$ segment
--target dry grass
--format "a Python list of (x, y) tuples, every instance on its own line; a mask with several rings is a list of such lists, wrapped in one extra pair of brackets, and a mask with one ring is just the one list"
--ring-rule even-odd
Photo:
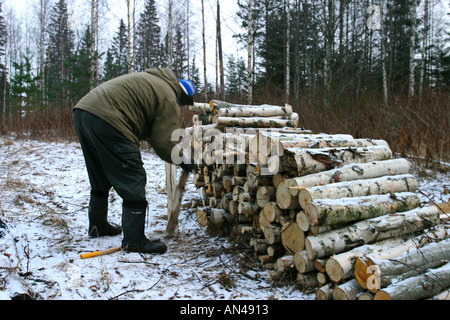
[[(439, 165), (450, 160), (450, 95), (444, 91), (437, 92), (431, 90), (425, 92), (421, 103), (417, 100), (409, 101), (407, 96), (400, 94), (392, 95), (387, 109), (380, 94), (363, 91), (357, 99), (350, 95), (336, 98), (330, 103), (326, 105), (320, 91), (316, 94), (300, 94), (300, 98), (290, 102), (300, 117), (300, 125), (315, 132), (352, 134), (355, 138), (369, 138), (386, 140), (394, 153), (404, 156), (414, 157), (423, 165), (427, 167)], [(14, 132), (17, 136), (50, 141), (78, 141), (73, 126), (72, 109), (52, 109), (43, 111), (35, 111), (24, 117), (15, 117), (5, 120), (0, 119), (0, 134), (7, 135)], [(262, 94), (255, 93), (255, 99), (254, 104), (279, 104), (283, 102), (282, 93), (279, 89), (271, 95), (266, 92)], [(186, 108), (181, 109), (181, 127), (187, 127), (192, 125), (192, 113)]]

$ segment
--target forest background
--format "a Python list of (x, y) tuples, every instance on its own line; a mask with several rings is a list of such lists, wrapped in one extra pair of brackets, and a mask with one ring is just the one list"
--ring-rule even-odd
[[(196, 102), (206, 102), (215, 99), (244, 104), (291, 104), (300, 117), (299, 125), (315, 132), (351, 134), (358, 138), (385, 139), (396, 154), (416, 158), (425, 167), (447, 171), (450, 158), (450, 94), (450, 2), (446, 0), (282, 0), (278, 1), (260, 0), (217, 1), (211, 0), (184, 1), (176, 0), (26, 0), (26, 15), (19, 1), (0, 0), (0, 134), (16, 134), (38, 139), (76, 141), (72, 123), (72, 108), (89, 90), (110, 79), (131, 72), (139, 72), (152, 67), (171, 67), (179, 78), (191, 78), (198, 90)], [(192, 126), (192, 113), (183, 108), (182, 126)], [(224, 41), (224, 34), (232, 35)]]

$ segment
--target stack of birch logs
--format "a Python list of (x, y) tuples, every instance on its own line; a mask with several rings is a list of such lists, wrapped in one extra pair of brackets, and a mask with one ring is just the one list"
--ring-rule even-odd
[[(210, 104), (197, 104), (191, 108), (201, 114), (194, 116), (194, 124), (203, 115), (211, 116), (210, 122), (189, 128), (191, 133), (196, 130), (202, 132), (202, 141), (191, 140), (191, 146), (207, 150), (206, 154), (219, 154), (228, 159), (242, 159), (241, 163), (214, 162), (204, 155), (203, 163), (197, 165), (193, 183), (202, 190), (202, 199), (192, 204), (197, 208), (197, 220), (201, 226), (229, 230), (230, 236), (245, 242), (253, 249), (256, 258), (268, 271), (268, 275), (274, 282), (292, 278), (302, 290), (314, 290), (317, 299), (419, 299), (431, 297), (450, 289), (450, 241), (447, 234), (448, 226), (443, 221), (449, 218), (439, 206), (422, 204), (417, 194), (418, 182), (410, 172), (410, 163), (404, 158), (394, 158), (388, 144), (384, 140), (356, 139), (346, 134), (314, 134), (289, 122), (276, 122), (287, 119), (276, 118), (266, 121), (283, 110), (287, 117), (294, 117), (290, 106), (241, 106), (213, 100)], [(214, 144), (214, 138), (205, 133), (210, 130), (222, 132), (226, 140), (237, 138), (242, 145), (237, 148), (224, 143), (221, 150), (207, 149)], [(224, 132), (228, 126), (253, 129), (236, 134)], [(252, 128), (251, 119), (257, 121)]]
[(193, 118), (194, 123), (202, 123), (203, 125), (214, 124), (217, 128), (222, 129), (229, 127), (252, 128), (272, 128), (297, 127), (298, 121), (298, 114), (294, 112), (292, 106), (288, 105), (282, 106), (265, 105), (257, 106), (252, 106), (238, 105), (216, 100), (212, 100), (209, 104), (202, 104), (198, 103), (190, 107), (191, 111), (196, 112)]

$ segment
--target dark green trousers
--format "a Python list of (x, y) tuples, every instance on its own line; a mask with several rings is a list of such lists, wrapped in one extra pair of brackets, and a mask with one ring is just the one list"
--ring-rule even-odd
[(139, 146), (129, 140), (113, 127), (101, 119), (83, 110), (75, 109), (73, 114), (74, 122), (74, 126), (79, 139), (85, 160), (86, 165), (91, 187), (94, 194), (103, 195), (107, 195), (112, 186), (123, 200), (124, 205), (137, 206), (146, 204), (145, 185), (146, 187), (146, 174), (141, 157)]

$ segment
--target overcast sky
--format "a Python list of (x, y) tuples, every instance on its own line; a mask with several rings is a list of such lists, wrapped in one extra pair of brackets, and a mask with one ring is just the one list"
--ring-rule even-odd
[[(232, 37), (236, 32), (240, 32), (236, 16), (237, 8), (237, 0), (220, 0), (223, 43), (223, 51), (225, 60), (232, 55), (246, 56), (244, 45), (239, 43)], [(102, 4), (100, 26), (100, 52), (105, 52), (110, 44), (112, 37), (118, 30), (120, 18), (127, 19), (126, 0), (100, 0)], [(207, 43), (207, 65), (208, 81), (213, 82), (215, 75), (215, 46), (216, 28), (215, 21), (217, 0), (205, 0)], [(190, 0), (192, 14), (190, 22), (191, 58), (195, 52), (197, 65), (202, 73), (203, 60), (201, 30), (202, 25), (201, 16), (201, 0)], [(5, 16), (9, 8), (13, 8), (21, 22), (21, 26), (25, 29), (31, 25), (36, 24), (36, 12), (41, 0), (0, 0), (3, 4), (3, 15)], [(90, 0), (66, 0), (73, 24), (72, 28), (78, 31), (79, 38), (90, 18)], [(157, 0), (160, 24), (164, 30), (167, 25), (167, 0)], [(450, 12), (450, 0), (440, 0), (440, 4), (435, 9), (435, 14), (445, 16), (446, 12)], [(137, 0), (137, 11), (139, 15), (144, 4), (144, 0)], [(187, 3), (183, 0), (173, 0), (179, 3)], [(57, 0), (50, 0), (55, 4)], [(179, 7), (174, 4), (174, 8)]]
[[(107, 50), (113, 35), (117, 32), (120, 19), (123, 18), (126, 24), (127, 18), (127, 11), (126, 0), (101, 0), (102, 6), (101, 10), (100, 29), (100, 52)], [(239, 29), (238, 24), (236, 19), (237, 1), (233, 0), (220, 0), (223, 44), (223, 50), (225, 59), (231, 55), (237, 56), (238, 46), (236, 39), (233, 38), (233, 34)], [(215, 21), (217, 0), (205, 0), (205, 16), (207, 51), (207, 77), (215, 77), (215, 48), (216, 26)], [(202, 25), (201, 16), (201, 0), (190, 0), (190, 11), (193, 13), (190, 19), (191, 59), (195, 52), (196, 58), (196, 63), (202, 73), (203, 60), (201, 30)], [(21, 26), (25, 29), (29, 25), (36, 24), (36, 11), (39, 6), (40, 0), (0, 0), (3, 4), (3, 15), (5, 16), (9, 8), (13, 8), (18, 19), (22, 21)], [(71, 17), (72, 29), (78, 30), (80, 36), (89, 22), (90, 18), (90, 0), (66, 0), (68, 6), (68, 10)], [(165, 31), (167, 24), (167, 0), (157, 0), (158, 6), (158, 15), (160, 19), (160, 24)], [(137, 0), (137, 19), (144, 5), (144, 0)], [(208, 82), (214, 82), (214, 78), (210, 78)], [(174, 2), (186, 3), (183, 1), (174, 0)], [(53, 4), (58, 0), (51, 0)], [(174, 9), (180, 6), (174, 5)], [(240, 55), (243, 55), (242, 49)]]

